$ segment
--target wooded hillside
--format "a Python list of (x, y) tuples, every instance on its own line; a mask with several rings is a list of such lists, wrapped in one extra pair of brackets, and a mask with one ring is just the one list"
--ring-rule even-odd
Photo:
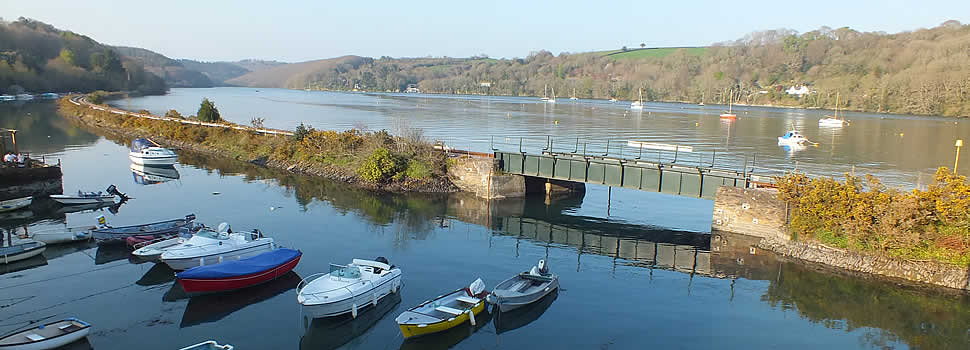
[[(577, 97), (606, 99), (612, 97), (629, 100), (635, 98), (640, 87), (644, 89), (645, 98), (654, 101), (726, 103), (730, 97), (737, 103), (835, 108), (836, 92), (841, 92), (841, 108), (863, 111), (952, 116), (970, 116), (970, 26), (950, 20), (938, 27), (894, 34), (856, 31), (847, 27), (833, 29), (826, 27), (805, 33), (784, 29), (755, 32), (733, 42), (721, 43), (705, 48), (659, 49), (630, 49), (617, 51), (554, 55), (547, 51), (534, 52), (522, 59), (491, 59), (485, 56), (468, 58), (371, 58), (352, 56), (284, 65), (258, 73), (252, 73), (229, 81), (234, 84), (250, 86), (347, 90), (357, 87), (370, 91), (403, 91), (408, 84), (418, 84), (422, 92), (532, 96), (542, 95), (546, 85), (556, 90), (558, 96), (572, 96), (574, 89)], [(784, 90), (800, 83), (817, 92), (798, 98), (786, 94)], [(491, 83), (489, 88), (481, 87), (483, 82)]]

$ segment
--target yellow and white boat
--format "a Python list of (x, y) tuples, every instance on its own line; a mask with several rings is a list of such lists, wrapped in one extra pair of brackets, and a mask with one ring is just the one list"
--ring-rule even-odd
[(486, 309), (485, 296), (489, 293), (484, 288), (484, 284), (481, 279), (477, 279), (469, 287), (459, 289), (423, 303), (404, 312), (395, 319), (398, 324), (405, 339), (409, 338), (443, 331), (468, 322), (473, 326), (477, 325), (475, 317)]

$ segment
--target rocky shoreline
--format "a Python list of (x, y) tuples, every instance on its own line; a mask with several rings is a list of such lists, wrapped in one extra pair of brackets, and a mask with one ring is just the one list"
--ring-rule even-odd
[[(359, 176), (344, 169), (322, 165), (316, 165), (305, 163), (262, 159), (242, 159), (227, 152), (200, 144), (169, 139), (158, 135), (151, 135), (102, 125), (96, 118), (87, 114), (76, 114), (59, 107), (59, 114), (81, 126), (103, 134), (109, 134), (128, 139), (143, 137), (150, 137), (176, 150), (185, 150), (206, 155), (233, 159), (283, 171), (311, 176), (315, 176), (345, 183), (369, 190), (400, 193), (407, 192), (436, 193), (449, 193), (460, 192), (459, 188), (447, 177), (439, 177), (428, 179), (408, 179), (383, 183), (374, 183), (363, 180)], [(88, 110), (83, 107), (78, 107), (84, 110)]]

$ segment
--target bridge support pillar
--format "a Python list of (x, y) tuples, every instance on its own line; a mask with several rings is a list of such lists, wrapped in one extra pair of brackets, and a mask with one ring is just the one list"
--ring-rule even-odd
[(473, 193), (479, 198), (494, 199), (524, 197), (526, 193), (525, 177), (520, 175), (502, 174), (497, 169), (497, 160), (493, 158), (481, 157), (460, 157), (454, 158), (454, 164), (448, 167), (448, 174), (453, 183), (463, 191)]
[(743, 188), (727, 186), (722, 186), (717, 189), (712, 220), (712, 231), (721, 231), (757, 237), (786, 241), (790, 240), (787, 230), (787, 208), (785, 203), (778, 198), (777, 190), (768, 189)]

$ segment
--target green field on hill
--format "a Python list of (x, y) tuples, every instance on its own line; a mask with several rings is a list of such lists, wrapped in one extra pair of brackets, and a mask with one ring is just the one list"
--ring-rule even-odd
[(663, 58), (681, 49), (686, 50), (687, 54), (695, 56), (701, 56), (707, 52), (708, 48), (706, 47), (693, 47), (691, 48), (659, 48), (637, 49), (630, 49), (626, 52), (618, 50), (603, 52), (603, 56), (607, 56), (618, 59), (633, 59), (656, 58)]

